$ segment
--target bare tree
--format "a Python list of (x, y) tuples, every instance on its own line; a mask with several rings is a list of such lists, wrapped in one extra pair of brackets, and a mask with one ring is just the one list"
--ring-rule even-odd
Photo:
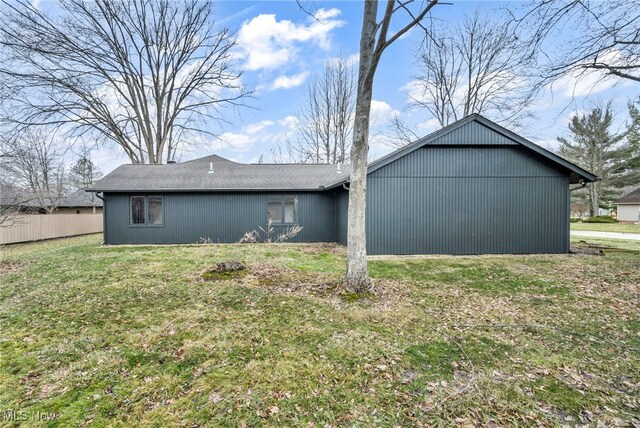
[(534, 64), (534, 58), (527, 46), (521, 41), (515, 31), (516, 27), (511, 20), (490, 18), (477, 12), (472, 16), (467, 16), (457, 27), (445, 26), (439, 31), (431, 30), (431, 36), (424, 45), (419, 62), (422, 73), (416, 80), (412, 96), (414, 105), (426, 109), (443, 127), (473, 113), (480, 113), (490, 117), (496, 121), (512, 125), (527, 115), (527, 109), (535, 92), (534, 87), (526, 78)]
[[(367, 167), (369, 146), (368, 141), (373, 85), (376, 70), (385, 49), (408, 31), (421, 23), (432, 8), (438, 4), (438, 0), (433, 0), (423, 3), (410, 0), (386, 0), (383, 17), (378, 22), (378, 1), (364, 1), (364, 12), (360, 43), (360, 58), (351, 155), (352, 171), (350, 181), (348, 216), (347, 249), (347, 263), (346, 282), (349, 289), (356, 292), (365, 292), (372, 289), (372, 284), (368, 274), (366, 251), (366, 231), (365, 227), (366, 201)], [(400, 29), (389, 35), (392, 18), (404, 15), (404, 23), (395, 23)]]
[(332, 164), (348, 162), (351, 143), (353, 124), (353, 115), (355, 103), (355, 86), (352, 67), (343, 59), (338, 59), (327, 63), (320, 76), (312, 81), (308, 87), (306, 98), (304, 103), (298, 114), (298, 122), (295, 135), (289, 138), (284, 148), (280, 147), (273, 154), (274, 159), (287, 162), (322, 163)]
[[(640, 82), (640, 0), (587, 1), (579, 0), (564, 2), (552, 0), (533, 1), (523, 15), (516, 18), (519, 23), (533, 29), (531, 44), (533, 48), (540, 49), (549, 60), (548, 66), (543, 70), (544, 84), (551, 82), (569, 73), (579, 76), (589, 72), (597, 71), (622, 79)], [(553, 52), (546, 51), (544, 43), (553, 37), (557, 37), (567, 25), (575, 30), (571, 37), (564, 39), (562, 44), (553, 43)]]
[(20, 216), (23, 210), (24, 205), (28, 203), (29, 199), (23, 189), (17, 188), (5, 174), (1, 167), (0, 168), (0, 197), (0, 227), (11, 227), (20, 222)]
[(97, 139), (114, 142), (121, 147), (133, 163), (162, 163), (163, 159), (172, 160), (179, 146), (193, 133), (213, 133), (203, 122), (221, 120), (221, 109), (226, 106), (237, 106), (246, 94), (240, 83), (240, 74), (233, 69), (231, 51), (235, 44), (234, 36), (226, 29), (217, 30), (212, 19), (212, 2), (155, 0), (126, 0), (115, 2), (104, 0), (62, 0), (56, 15), (47, 15), (24, 0), (11, 1), (1, 0), (4, 4), (5, 10), (0, 18), (0, 79), (8, 89), (3, 118), (17, 130), (34, 125), (64, 126), (74, 137), (89, 134)]
[(39, 129), (28, 129), (24, 131), (16, 138), (4, 143), (0, 155), (0, 170), (4, 178), (7, 188), (21, 195), (22, 204), (29, 202), (30, 207), (35, 205), (45, 212), (52, 213), (57, 207), (60, 200), (66, 190), (64, 155), (65, 150), (56, 139), (54, 135), (41, 128)]

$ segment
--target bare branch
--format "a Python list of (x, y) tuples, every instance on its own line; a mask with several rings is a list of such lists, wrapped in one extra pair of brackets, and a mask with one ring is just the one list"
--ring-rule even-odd
[(355, 103), (355, 86), (352, 67), (348, 64), (345, 59), (341, 58), (326, 64), (321, 74), (308, 87), (306, 99), (297, 116), (297, 124), (294, 135), (290, 136), (284, 148), (279, 146), (276, 152), (272, 153), (274, 160), (280, 162), (324, 163), (332, 164), (348, 162), (353, 125), (353, 115)]
[(66, 193), (66, 181), (64, 159), (65, 148), (61, 147), (54, 134), (41, 127), (40, 129), (29, 129), (22, 132), (18, 138), (3, 142), (0, 148), (0, 171), (3, 178), (3, 186), (7, 191), (7, 195), (12, 202), (1, 205), (18, 206), (18, 211), (24, 207), (37, 208), (44, 212), (51, 213), (56, 209), (61, 197)]
[(494, 17), (490, 19), (476, 12), (472, 17), (468, 17), (457, 27), (446, 27), (441, 31), (431, 30), (431, 35), (439, 41), (437, 45), (426, 45), (420, 57), (421, 75), (417, 77), (416, 84), (411, 93), (414, 105), (426, 110), (444, 126), (472, 113), (480, 113), (488, 116), (497, 121), (510, 125), (514, 125), (529, 114), (527, 110), (536, 93), (536, 87), (531, 83), (529, 74), (534, 64), (534, 58), (520, 39), (508, 21), (499, 22)]
[[(640, 75), (637, 71), (640, 67), (640, 0), (618, 0), (603, 2), (577, 0), (566, 2), (545, 0), (538, 2), (532, 2), (522, 15), (513, 19), (518, 25), (531, 31), (530, 37), (532, 50), (541, 52), (548, 60), (548, 65), (543, 69), (541, 85), (547, 85), (564, 76), (586, 71), (603, 72), (603, 76), (613, 76), (623, 80), (640, 81)], [(554, 43), (552, 52), (545, 51), (545, 42), (552, 38), (560, 36), (567, 25), (574, 29), (574, 35), (560, 45)]]
[[(192, 140), (190, 134), (209, 131), (213, 122), (222, 120), (222, 109), (240, 105), (247, 93), (241, 85), (240, 74), (234, 68), (231, 51), (235, 44), (234, 34), (227, 30), (214, 30), (210, 3), (193, 0), (182, 2), (143, 0), (126, 0), (121, 2), (77, 0), (63, 0), (59, 13), (51, 17), (33, 7), (25, 0), (4, 2), (8, 11), (0, 19), (0, 78), (7, 91), (2, 117), (16, 132), (28, 126), (49, 124), (63, 127), (73, 134), (85, 134), (98, 140), (116, 142), (134, 163), (160, 163), (174, 155), (178, 146)], [(193, 130), (188, 133), (174, 131), (179, 126)]]

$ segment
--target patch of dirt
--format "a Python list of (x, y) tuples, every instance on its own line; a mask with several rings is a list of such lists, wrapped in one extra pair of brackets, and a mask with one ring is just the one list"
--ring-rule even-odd
[(0, 274), (4, 274), (14, 272), (19, 270), (22, 265), (22, 263), (17, 261), (7, 260), (4, 260), (0, 261)]
[(587, 245), (580, 244), (580, 245), (571, 246), (570, 249), (570, 254), (591, 255), (604, 256), (604, 252), (600, 249), (594, 248), (592, 248)]
[(259, 263), (250, 265), (248, 275), (242, 279), (250, 285), (267, 288), (273, 291), (321, 297), (338, 298), (342, 301), (347, 302), (368, 301), (372, 303), (396, 301), (409, 293), (409, 286), (399, 281), (383, 280), (374, 280), (374, 291), (370, 293), (358, 294), (351, 293), (346, 290), (343, 276), (337, 273), (317, 272), (309, 272)]
[(227, 261), (218, 263), (213, 268), (206, 270), (202, 275), (203, 280), (222, 280), (235, 278), (246, 274), (247, 266), (243, 263), (239, 261)]
[(245, 279), (252, 285), (270, 288), (275, 291), (282, 291), (292, 293), (322, 295), (340, 288), (342, 284), (342, 279), (338, 275), (330, 273), (312, 272), (301, 271), (283, 267), (274, 266), (267, 264), (257, 263), (250, 266), (249, 273)]

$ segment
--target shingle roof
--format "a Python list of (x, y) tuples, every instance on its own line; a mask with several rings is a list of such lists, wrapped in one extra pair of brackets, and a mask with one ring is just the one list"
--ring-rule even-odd
[(637, 189), (625, 195), (615, 201), (616, 204), (635, 203), (640, 203), (640, 188)]
[[(342, 173), (337, 173), (336, 165), (318, 164), (241, 164), (213, 155), (181, 163), (156, 165), (142, 164), (122, 165), (96, 183), (87, 191), (102, 192), (168, 191), (250, 191), (317, 190), (339, 186), (350, 180), (351, 165), (342, 165)], [(473, 114), (370, 163), (368, 169), (370, 173), (407, 154), (428, 144), (437, 143), (444, 136), (472, 122), (476, 122), (500, 137), (500, 142), (523, 146), (531, 153), (545, 159), (567, 171), (571, 183), (597, 181), (598, 177), (572, 163), (504, 128), (478, 114)], [(209, 163), (213, 163), (214, 173), (208, 174)]]
[(92, 195), (87, 193), (83, 190), (78, 190), (68, 196), (61, 197), (57, 205), (59, 207), (69, 207), (73, 208), (84, 207), (93, 207), (91, 206), (102, 207), (104, 202), (99, 198), (96, 197), (92, 202)]
[[(239, 164), (216, 155), (212, 155), (182, 163), (153, 165), (147, 164), (129, 164), (120, 166), (97, 182), (87, 191), (102, 192), (167, 191), (211, 191), (240, 190), (252, 191), (259, 190), (318, 190), (339, 180), (350, 173), (350, 165), (341, 165), (341, 173), (337, 173), (337, 166), (326, 164)], [(210, 163), (213, 164), (213, 173), (209, 173)]]
[[(48, 205), (54, 204), (59, 208), (70, 208), (91, 207), (95, 205), (97, 207), (103, 207), (103, 201), (96, 197), (92, 203), (92, 196), (83, 190), (78, 190), (71, 194), (58, 198), (44, 198), (44, 203)], [(39, 201), (35, 198), (29, 196), (25, 191), (19, 194), (15, 193), (11, 193), (9, 189), (3, 189), (3, 193), (0, 197), (0, 206), (7, 206), (18, 205), (25, 208), (41, 208)]]

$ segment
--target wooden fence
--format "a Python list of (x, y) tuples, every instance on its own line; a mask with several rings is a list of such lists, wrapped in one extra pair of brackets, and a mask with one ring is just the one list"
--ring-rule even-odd
[(15, 218), (12, 226), (8, 227), (0, 227), (0, 245), (13, 243), (33, 241), (102, 232), (103, 230), (103, 218), (102, 214), (40, 214), (38, 215), (25, 215)]

